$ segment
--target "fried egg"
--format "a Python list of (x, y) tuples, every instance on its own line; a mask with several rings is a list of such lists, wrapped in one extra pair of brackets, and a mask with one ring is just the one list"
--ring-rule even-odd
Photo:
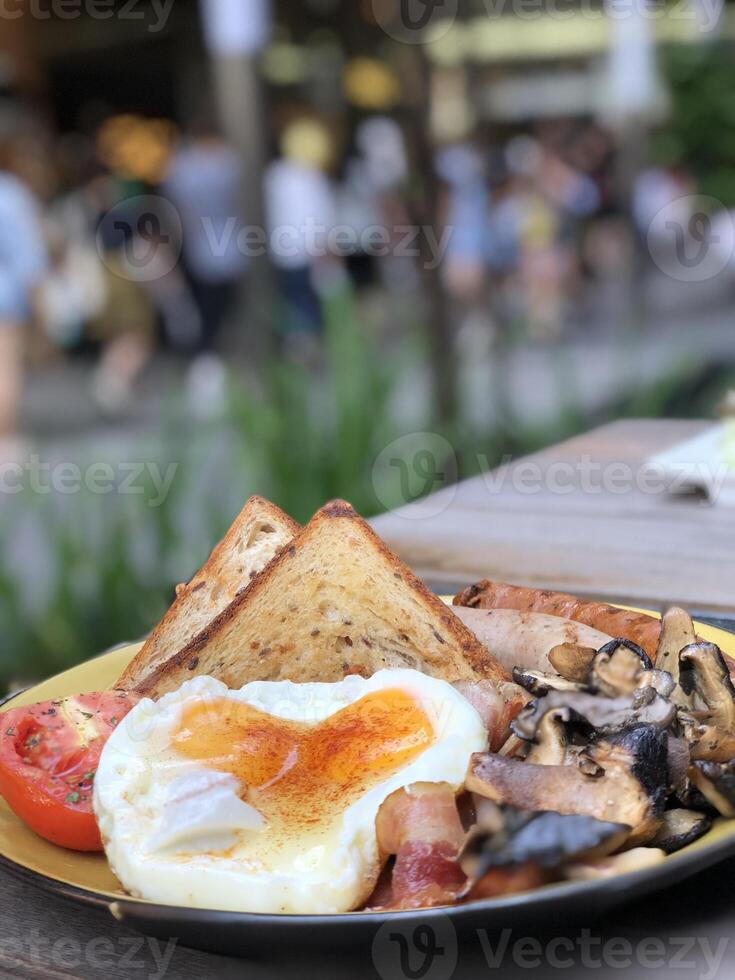
[(305, 914), (339, 913), (359, 908), (372, 893), (384, 860), (378, 849), (375, 822), (380, 806), (392, 792), (415, 783), (445, 783), (461, 791), (471, 754), (487, 750), (487, 734), (479, 715), (464, 697), (449, 684), (411, 670), (385, 670), (367, 680), (353, 675), (338, 683), (254, 682), (235, 692), (208, 676), (194, 679), (156, 703), (146, 699), (138, 704), (115, 730), (104, 748), (95, 780), (94, 807), (110, 865), (126, 890), (136, 896), (166, 904), (234, 911)]

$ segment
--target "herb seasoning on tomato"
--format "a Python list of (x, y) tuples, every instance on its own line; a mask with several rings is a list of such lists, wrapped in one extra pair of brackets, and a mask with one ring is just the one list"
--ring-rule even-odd
[(102, 844), (92, 808), (93, 783), (101, 752), (110, 734), (138, 700), (124, 691), (109, 691), (44, 702), (13, 709), (0, 715), (0, 792), (12, 810), (36, 833), (55, 844), (79, 851), (102, 851)]

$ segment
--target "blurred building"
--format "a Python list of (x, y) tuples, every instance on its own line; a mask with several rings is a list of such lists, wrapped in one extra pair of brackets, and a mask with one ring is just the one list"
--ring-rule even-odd
[(92, 116), (115, 112), (142, 111), (155, 116), (177, 116), (202, 89), (206, 67), (201, 45), (197, 0), (156, 1), (139, 0), (134, 4), (117, 0), (113, 7), (88, 3), (57, 5), (19, 0), (16, 15), (0, 18), (0, 79), (6, 93), (33, 98), (48, 110), (55, 124), (64, 131), (93, 121)]
[[(89, 102), (107, 105), (115, 111), (145, 110), (154, 115), (180, 116), (202, 93), (207, 74), (197, 0), (114, 0), (113, 6), (85, 2), (58, 4), (17, 0), (12, 14), (0, 18), (0, 85), (46, 98), (62, 128), (72, 127)], [(439, 6), (421, 47), (441, 80), (434, 119), (445, 136), (472, 124), (472, 116), (499, 121), (595, 112), (604, 100), (604, 64), (614, 26), (602, 7), (583, 3), (554, 4), (546, 11), (537, 3), (461, 0), (451, 25), (443, 26)], [(367, 110), (405, 106), (428, 94), (411, 74), (413, 45), (399, 44), (387, 26), (399, 0), (274, 0), (275, 32), (262, 61), (264, 75), (282, 104), (297, 100), (325, 111), (351, 106)], [(691, 0), (691, 17), (681, 5), (657, 6), (649, 24), (657, 43), (692, 42), (735, 33), (735, 16), (728, 5), (720, 21), (717, 6)]]

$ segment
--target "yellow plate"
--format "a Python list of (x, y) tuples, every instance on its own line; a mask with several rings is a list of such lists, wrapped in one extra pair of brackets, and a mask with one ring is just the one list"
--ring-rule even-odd
[[(111, 872), (104, 856), (81, 854), (65, 850), (43, 840), (26, 827), (10, 810), (4, 800), (0, 797), (0, 860), (10, 869), (58, 893), (65, 894), (86, 902), (108, 906), (112, 902), (122, 899), (130, 901)], [(125, 667), (140, 648), (138, 644), (118, 648), (37, 685), (7, 702), (1, 711), (44, 700), (107, 689), (115, 683)], [(718, 820), (713, 828), (699, 840), (671, 856), (664, 862), (666, 866), (678, 861), (702, 868), (735, 849), (735, 820)], [(717, 643), (723, 651), (735, 658), (735, 635), (700, 623), (696, 629), (702, 638)], [(572, 888), (579, 886), (566, 885), (559, 887)]]

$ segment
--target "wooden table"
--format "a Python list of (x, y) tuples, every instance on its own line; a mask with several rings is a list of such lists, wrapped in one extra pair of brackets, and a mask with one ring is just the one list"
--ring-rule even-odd
[(735, 611), (735, 508), (714, 505), (699, 495), (668, 492), (661, 480), (646, 478), (643, 463), (654, 454), (700, 433), (711, 423), (661, 420), (627, 420), (616, 422), (459, 485), (443, 489), (425, 502), (408, 506), (374, 520), (374, 527), (410, 566), (438, 587), (451, 589), (485, 578), (560, 590), (659, 608), (672, 601), (696, 610)]
[[(660, 422), (619, 422), (536, 455), (526, 469), (527, 487), (540, 474), (541, 490), (526, 493), (513, 488), (513, 474), (522, 464), (514, 465), (501, 487), (474, 480), (444, 492), (430, 504), (435, 516), (413, 520), (414, 514), (398, 512), (376, 520), (375, 525), (411, 564), (438, 584), (464, 584), (485, 576), (659, 605), (671, 600), (722, 610), (735, 610), (735, 517), (694, 499), (673, 499), (640, 491), (587, 493), (577, 484), (570, 493), (549, 489), (549, 473), (562, 480), (567, 471), (549, 469), (556, 463), (576, 465), (588, 456), (592, 464), (627, 466), (633, 476), (650, 453), (698, 432), (704, 423)], [(472, 936), (448, 946), (424, 977), (430, 980), (502, 976), (506, 980), (557, 975), (564, 960), (566, 980), (594, 976), (600, 980), (674, 976), (679, 980), (725, 980), (735, 974), (735, 862), (735, 859), (674, 888), (596, 920), (592, 909), (589, 918), (572, 926), (551, 923), (543, 936), (521, 926), (504, 935)], [(247, 963), (185, 949), (186, 935), (170, 951), (121, 927), (104, 911), (87, 909), (47, 895), (0, 870), (0, 978), (105, 978), (248, 978), (254, 980), (319, 976), (321, 980), (408, 980), (397, 955), (361, 950), (348, 960), (336, 957), (290, 959), (288, 950), (274, 951), (279, 963)], [(541, 940), (542, 953), (535, 970), (523, 964), (536, 961), (532, 941)], [(487, 957), (500, 948), (500, 958), (489, 966)], [(719, 955), (718, 968), (710, 967), (710, 957)]]

